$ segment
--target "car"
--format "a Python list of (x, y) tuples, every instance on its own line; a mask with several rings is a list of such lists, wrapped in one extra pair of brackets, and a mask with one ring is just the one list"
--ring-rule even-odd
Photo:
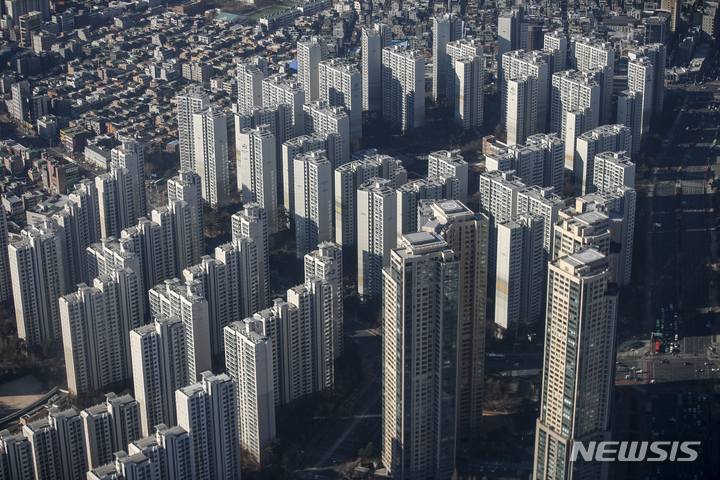
[(711, 365), (714, 363), (710, 362), (705, 362), (704, 365)]
[(669, 360), (665, 359), (664, 359), (660, 361), (662, 362), (661, 363), (665, 364), (669, 364)]
[(705, 370), (701, 369), (696, 369), (695, 371), (698, 373), (701, 373)]
[(693, 365), (693, 363), (689, 362), (684, 362), (684, 365), (688, 366), (689, 365)]

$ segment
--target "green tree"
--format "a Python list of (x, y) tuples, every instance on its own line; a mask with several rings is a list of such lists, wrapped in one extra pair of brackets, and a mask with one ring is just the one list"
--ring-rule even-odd
[(369, 442), (366, 446), (358, 450), (358, 455), (365, 458), (371, 458), (373, 454), (374, 450), (374, 447), (373, 442)]

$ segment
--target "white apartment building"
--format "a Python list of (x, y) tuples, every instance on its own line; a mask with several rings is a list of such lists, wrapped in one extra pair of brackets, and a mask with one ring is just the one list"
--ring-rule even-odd
[(187, 214), (180, 217), (176, 223), (176, 232), (177, 270), (180, 271), (199, 262), (205, 251), (204, 244), (202, 190), (202, 179), (196, 172), (180, 171), (178, 175), (167, 181), (168, 204), (173, 205), (177, 202), (183, 202), (188, 205), (180, 205), (173, 208), (177, 215), (181, 212)]
[(192, 383), (188, 371), (186, 339), (183, 323), (179, 317), (159, 317), (151, 324), (140, 326), (129, 333), (130, 338), (134, 392), (139, 408), (139, 418), (143, 436), (150, 436), (158, 424), (175, 424), (175, 390)]
[(655, 99), (654, 90), (654, 68), (652, 63), (648, 57), (639, 57), (628, 62), (628, 90), (634, 91), (639, 93), (642, 106), (641, 112), (641, 136), (649, 133), (650, 127), (650, 120), (653, 115), (653, 103)]
[(195, 171), (195, 163), (194, 144), (195, 140), (193, 115), (198, 112), (207, 108), (210, 104), (210, 97), (209, 93), (199, 86), (189, 86), (180, 94), (175, 99), (177, 104), (178, 114), (178, 133), (180, 153), (180, 170)]
[(537, 90), (537, 77), (521, 75), (508, 79), (505, 83), (503, 94), (506, 98), (504, 113), (505, 115), (505, 128), (507, 136), (507, 145), (523, 144), (528, 136), (532, 135), (537, 129), (537, 123), (538, 119), (537, 110), (538, 93)]
[[(585, 195), (593, 191), (595, 162), (595, 155), (604, 152), (631, 152), (633, 141), (630, 128), (623, 125), (604, 125), (580, 135), (577, 139), (575, 149), (573, 153), (575, 174), (575, 196)], [(570, 153), (566, 147), (566, 158)]]
[(314, 278), (318, 278), (330, 284), (333, 294), (331, 315), (333, 320), (332, 329), (332, 346), (333, 358), (337, 359), (344, 350), (344, 342), (343, 327), (344, 323), (343, 302), (344, 293), (343, 284), (343, 270), (342, 249), (338, 244), (331, 242), (323, 242), (318, 245), (318, 249), (305, 255), (304, 260), (305, 283), (311, 282)]
[(177, 278), (165, 282), (150, 289), (149, 294), (151, 310), (153, 318), (177, 316), (183, 321), (186, 341), (186, 351), (188, 367), (188, 374), (190, 381), (200, 378), (200, 374), (211, 367), (211, 353), (209, 323), (209, 309), (207, 300), (196, 293), (201, 287), (192, 282), (184, 284)]
[(373, 27), (362, 27), (361, 47), (362, 55), (362, 107), (364, 111), (373, 111), (382, 109), (382, 75), (381, 71), (382, 59), (382, 49), (391, 45), (392, 33), (390, 27), (385, 24), (375, 24)]
[(573, 41), (572, 46), (572, 65), (578, 72), (592, 72), (600, 69), (600, 75), (596, 78), (601, 87), (601, 97), (599, 105), (599, 109), (598, 122), (595, 126), (606, 124), (610, 122), (612, 111), (612, 101), (615, 55), (614, 47), (611, 43), (588, 37)]
[(255, 331), (256, 323), (251, 321), (237, 322), (232, 323), (224, 328), (225, 361), (228, 374), (237, 387), (239, 439), (241, 446), (256, 464), (263, 465), (265, 445), (276, 438), (275, 401), (274, 385), (276, 375), (274, 357), (276, 351), (272, 344), (273, 340)]
[[(145, 457), (150, 463), (150, 469), (155, 479), (180, 480), (191, 478), (195, 471), (191, 436), (184, 428), (177, 426), (169, 428), (164, 424), (158, 424), (150, 435), (129, 444), (127, 448), (128, 453), (131, 457), (140, 458)], [(114, 473), (112, 468), (118, 465), (112, 464), (106, 466), (110, 474)], [(120, 466), (124, 468), (124, 458), (121, 458)], [(87, 480), (96, 480), (90, 478)]]
[[(463, 38), (464, 23), (461, 18), (448, 13), (433, 16), (432, 23), (432, 36), (433, 40), (432, 45), (433, 67), (432, 75), (433, 85), (433, 99), (437, 102), (442, 96), (446, 96), (450, 102), (454, 97), (454, 95), (447, 94), (453, 91), (448, 89), (450, 80), (454, 81), (454, 76), (449, 74), (448, 69), (448, 56), (450, 52), (447, 46), (451, 42)], [(452, 63), (454, 68), (454, 58)]]
[(556, 479), (606, 477), (608, 464), (604, 462), (570, 462), (570, 456), (561, 452), (571, 452), (573, 442), (609, 441), (610, 407), (612, 403), (612, 383), (615, 355), (615, 326), (617, 315), (617, 287), (608, 283), (608, 263), (604, 254), (592, 249), (587, 249), (552, 261), (549, 266), (549, 285), (547, 300), (547, 331), (551, 333), (546, 340), (540, 416), (537, 421), (533, 478)]
[[(601, 124), (602, 92), (602, 85), (598, 80), (601, 76), (598, 69), (585, 72), (570, 70), (555, 73), (552, 77), (551, 114), (550, 132), (559, 133), (564, 140), (566, 129), (566, 112), (577, 110), (583, 111), (587, 116), (585, 123), (587, 130), (595, 128)], [(576, 132), (577, 135), (583, 132)]]
[(257, 203), (264, 209), (267, 215), (268, 231), (270, 235), (278, 232), (278, 216), (276, 143), (275, 138), (269, 130), (260, 127), (252, 129), (245, 129), (241, 132), (236, 141), (236, 146), (239, 150), (240, 159), (238, 166), (238, 188), (241, 192), (243, 204)]
[(442, 150), (429, 153), (428, 159), (428, 176), (440, 176), (447, 174), (457, 177), (460, 183), (457, 199), (464, 204), (467, 202), (467, 189), (468, 167), (467, 163), (460, 154), (460, 150)]
[(139, 218), (147, 215), (147, 204), (145, 190), (145, 168), (144, 150), (143, 145), (133, 139), (120, 137), (121, 145), (111, 150), (111, 168), (117, 170), (125, 169), (129, 171), (132, 181), (132, 187), (130, 191), (124, 192), (125, 196), (119, 198), (118, 206), (122, 209), (127, 209), (127, 214), (125, 215), (130, 223), (128, 226), (132, 224)]
[(44, 418), (27, 424), (23, 426), (22, 432), (30, 444), (35, 475), (35, 479), (46, 478), (53, 479), (86, 480), (87, 464), (86, 444), (82, 419), (76, 410), (72, 409), (61, 411), (52, 406), (48, 411), (48, 416)]
[(200, 175), (203, 199), (209, 203), (211, 207), (217, 209), (230, 204), (229, 166), (227, 128), (227, 118), (221, 106), (210, 106), (193, 114), (194, 156), (195, 171)]
[(383, 118), (402, 130), (403, 132), (424, 126), (425, 122), (425, 61), (419, 52), (406, 49), (399, 45), (384, 47), (382, 54), (382, 112)]
[(521, 182), (528, 186), (551, 187), (557, 194), (562, 194), (564, 158), (565, 142), (556, 134), (537, 134), (527, 138), (526, 143), (512, 145), (497, 154), (487, 155), (487, 167), (488, 171), (500, 170), (505, 171), (514, 171)]
[(483, 125), (484, 113), (484, 56), (468, 56), (457, 59), (454, 63), (454, 115), (455, 123), (461, 126), (464, 130), (477, 129)]
[(34, 476), (34, 464), (32, 454), (32, 446), (28, 440), (22, 433), (12, 434), (7, 430), (2, 430), (0, 433), (0, 465), (2, 465), (0, 472), (9, 480), (17, 480), (32, 479)]
[(268, 107), (281, 104), (291, 105), (293, 114), (293, 123), (295, 127), (295, 132), (294, 136), (305, 134), (303, 106), (309, 100), (309, 91), (307, 94), (300, 82), (289, 79), (285, 79), (278, 76), (272, 76), (264, 79), (262, 83), (263, 106)]
[(458, 178), (449, 174), (445, 174), (439, 177), (431, 176), (405, 184), (396, 189), (398, 210), (397, 215), (398, 226), (397, 231), (398, 238), (404, 234), (419, 232), (423, 226), (418, 220), (419, 203), (423, 200), (440, 200), (444, 199), (451, 200), (458, 200), (460, 182)]
[(59, 305), (68, 388), (73, 395), (79, 395), (87, 391), (102, 389), (113, 383), (123, 381), (131, 377), (131, 369), (129, 335), (130, 331), (144, 323), (143, 303), (140, 298), (141, 276), (129, 269), (115, 270), (112, 275), (102, 275), (94, 279), (92, 287), (80, 283), (77, 292), (60, 298)]
[(263, 106), (262, 89), (262, 81), (265, 77), (261, 69), (251, 64), (238, 63), (236, 75), (238, 90), (238, 96), (237, 109), (240, 114), (247, 112), (254, 107), (259, 107)]
[(214, 259), (205, 255), (200, 263), (185, 270), (183, 274), (185, 283), (199, 286), (197, 294), (208, 300), (211, 355), (215, 357), (222, 355), (224, 350), (222, 329), (233, 321), (238, 321), (251, 315), (260, 308), (261, 302), (259, 297), (262, 291), (259, 280), (260, 276), (259, 267), (265, 264), (267, 260), (259, 258), (260, 245), (247, 237), (241, 237), (236, 241), (216, 247)]
[(362, 75), (356, 64), (350, 64), (339, 59), (333, 59), (320, 62), (319, 67), (319, 99), (327, 101), (328, 105), (334, 107), (342, 107), (348, 112), (350, 125), (350, 140), (355, 142), (362, 138)]
[[(269, 249), (267, 212), (257, 203), (244, 204), (243, 210), (235, 214), (231, 218), (232, 237), (235, 244), (243, 237), (251, 238), (258, 246), (257, 267), (257, 295), (252, 297), (258, 299), (249, 307), (251, 312), (256, 312), (270, 307), (269, 266)], [(250, 312), (244, 315), (249, 316)]]
[[(528, 107), (535, 117), (530, 122), (534, 124), (538, 132), (547, 132), (547, 117), (550, 106), (551, 78), (551, 58), (549, 54), (541, 51), (526, 52), (522, 50), (513, 50), (502, 54), (502, 76), (498, 76), (502, 88), (501, 99), (501, 124), (507, 128), (508, 122), (517, 123), (517, 119), (507, 119), (507, 112), (514, 113), (507, 108), (509, 94), (506, 90), (508, 81), (522, 77), (534, 77), (534, 81), (530, 82), (529, 87), (531, 87), (530, 96), (526, 101), (532, 101), (533, 105)], [(537, 132), (533, 130), (528, 134), (533, 134)]]
[[(479, 83), (478, 88), (482, 89), (484, 82), (484, 62), (482, 61), (484, 53), (484, 49), (481, 41), (477, 39), (465, 38), (461, 35), (452, 35), (454, 39), (446, 43), (445, 50), (445, 63), (444, 72), (445, 80), (444, 84), (445, 88), (445, 94), (449, 102), (456, 102), (458, 98), (458, 94), (456, 91), (456, 62), (462, 59), (480, 57), (480, 74), (483, 81)], [(463, 28), (461, 21), (452, 16), (452, 21), (450, 25), (451, 29)], [(441, 66), (436, 63), (434, 58), (434, 65)], [(444, 93), (441, 90), (440, 95)], [(435, 76), (436, 69), (433, 73)]]
[(214, 375), (207, 370), (199, 375), (201, 382), (176, 390), (176, 410), (178, 425), (189, 433), (192, 446), (194, 465), (194, 478), (198, 480), (241, 480), (240, 457), (240, 445), (238, 435), (238, 413), (236, 384), (225, 374)]
[(325, 100), (317, 101), (303, 105), (304, 115), (304, 134), (309, 135), (315, 133), (335, 133), (339, 134), (342, 142), (341, 159), (341, 164), (349, 162), (353, 143), (351, 137), (351, 122), (349, 113), (344, 107), (333, 107)]
[(327, 43), (322, 37), (314, 36), (313, 37), (300, 39), (297, 44), (297, 52), (298, 78), (306, 93), (306, 101), (311, 102), (320, 99), (320, 81), (319, 66), (320, 62), (327, 60), (328, 54), (328, 48)]
[(634, 155), (639, 154), (642, 137), (643, 96), (642, 92), (627, 90), (618, 93), (617, 122), (628, 127), (632, 138), (632, 147), (626, 151)]
[(378, 178), (374, 178), (360, 186), (357, 190), (357, 247), (358, 269), (358, 292), (361, 298), (367, 299), (381, 294), (381, 281), (382, 269), (390, 263), (390, 251), (397, 245), (397, 195), (391, 181)]
[(504, 329), (513, 330), (524, 324), (533, 323), (542, 318), (542, 294), (544, 279), (543, 257), (544, 218), (538, 214), (524, 213), (511, 218), (499, 224), (497, 228), (497, 246), (495, 306), (495, 322)]
[(62, 332), (58, 299), (67, 292), (65, 282), (65, 272), (67, 268), (67, 261), (62, 243), (62, 236), (54, 222), (48, 221), (43, 224), (38, 224), (28, 227), (21, 232), (21, 239), (8, 245), (9, 259), (18, 335), (29, 347), (39, 345), (44, 341), (61, 338)]
[(551, 54), (553, 58), (553, 62), (551, 65), (551, 74), (560, 71), (567, 70), (567, 64), (568, 40), (562, 29), (558, 29), (544, 34), (544, 46), (543, 50)]
[(620, 186), (625, 186), (631, 188), (635, 188), (635, 174), (636, 166), (624, 152), (605, 152), (595, 155), (594, 167), (593, 190), (601, 192), (612, 190)]
[(114, 453), (126, 449), (128, 444), (142, 437), (140, 423), (139, 405), (131, 395), (127, 394), (120, 397), (113, 393), (107, 393), (105, 402), (85, 409), (80, 414), (84, 427), (88, 467), (92, 469), (113, 462), (114, 458)]
[(293, 180), (294, 172), (293, 170), (295, 157), (315, 150), (322, 150), (332, 165), (333, 170), (342, 164), (341, 154), (342, 148), (342, 138), (339, 133), (331, 132), (315, 133), (294, 138), (282, 143), (283, 198), (283, 203), (286, 217), (286, 221), (294, 222), (294, 189)]
[(333, 170), (332, 165), (322, 151), (313, 151), (296, 156), (293, 161), (294, 165), (294, 185), (296, 254), (298, 258), (302, 258), (308, 253), (316, 249), (319, 244), (332, 240), (333, 234)]

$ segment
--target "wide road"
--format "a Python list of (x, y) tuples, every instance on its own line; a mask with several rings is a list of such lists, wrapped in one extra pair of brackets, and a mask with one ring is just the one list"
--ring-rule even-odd
[[(668, 145), (657, 158), (654, 171), (654, 188), (652, 192), (652, 255), (650, 263), (652, 325), (645, 324), (644, 333), (649, 336), (648, 328), (655, 329), (655, 320), (660, 318), (661, 308), (667, 309), (672, 303), (680, 318), (681, 356), (697, 354), (706, 362), (713, 328), (706, 327), (713, 322), (711, 311), (717, 305), (711, 305), (710, 294), (711, 271), (710, 228), (714, 219), (710, 186), (711, 177), (708, 163), (715, 160), (716, 152), (710, 152), (716, 129), (720, 124), (720, 116), (708, 109), (717, 102), (716, 93), (720, 99), (720, 84), (708, 84), (707, 88), (688, 93), (687, 108), (680, 115)], [(688, 379), (697, 378), (693, 368), (681, 369)], [(662, 377), (670, 381), (681, 380), (670, 374)]]

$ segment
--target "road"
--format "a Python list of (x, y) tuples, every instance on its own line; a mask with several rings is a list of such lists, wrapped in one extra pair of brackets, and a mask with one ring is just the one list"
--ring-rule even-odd
[[(717, 306), (714, 300), (711, 305), (710, 284), (713, 278), (710, 232), (714, 219), (708, 162), (715, 159), (715, 153), (708, 157), (720, 119), (720, 115), (709, 113), (709, 106), (720, 98), (720, 82), (708, 84), (707, 89), (686, 93), (687, 109), (679, 114), (670, 136), (668, 145), (658, 156), (650, 178), (654, 185), (650, 190), (652, 214), (649, 220), (651, 227), (651, 255), (649, 259), (651, 296), (650, 301), (650, 319), (644, 323), (643, 333), (649, 338), (651, 330), (655, 330), (655, 321), (660, 318), (661, 309), (673, 304), (679, 315), (679, 329), (682, 355), (698, 354), (706, 360), (714, 328), (712, 312)], [(696, 378), (693, 368), (677, 372), (687, 375), (687, 379)], [(680, 380), (673, 375), (664, 376), (670, 381)]]

